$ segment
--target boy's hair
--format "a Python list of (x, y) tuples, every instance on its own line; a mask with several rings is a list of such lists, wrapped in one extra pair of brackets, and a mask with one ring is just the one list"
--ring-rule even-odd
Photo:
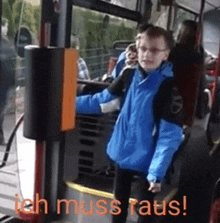
[(145, 35), (146, 34), (151, 38), (157, 38), (162, 36), (164, 39), (168, 49), (171, 50), (174, 46), (174, 41), (171, 33), (168, 32), (164, 29), (160, 27), (156, 26), (153, 26), (149, 28), (145, 31)]
[(132, 43), (128, 45), (126, 49), (126, 52), (130, 51), (135, 52), (137, 52), (136, 44), (134, 43)]
[(137, 27), (137, 33), (141, 33), (145, 32), (148, 28), (153, 27), (153, 25), (146, 22), (142, 23), (140, 23)]
[(135, 36), (135, 40), (141, 39), (140, 38), (142, 33), (146, 32), (146, 30), (152, 27), (153, 27), (153, 25), (145, 22), (146, 23), (142, 23), (138, 25), (137, 30), (137, 35)]

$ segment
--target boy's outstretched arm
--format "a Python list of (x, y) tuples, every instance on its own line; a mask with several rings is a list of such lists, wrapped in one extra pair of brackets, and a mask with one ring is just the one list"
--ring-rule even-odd
[(123, 95), (128, 79), (131, 75), (132, 69), (126, 69), (128, 70), (124, 70), (123, 74), (116, 78), (110, 86), (106, 89), (99, 93), (97, 93), (93, 95), (88, 95), (80, 96), (76, 98), (76, 112), (79, 114), (99, 114), (111, 112), (115, 111), (120, 109), (121, 96)]
[[(114, 111), (118, 109), (119, 109), (119, 98), (117, 98), (117, 96), (112, 95), (108, 90), (107, 88), (100, 93), (97, 93), (93, 95), (89, 95), (81, 96), (77, 97), (76, 102), (76, 112), (79, 114), (99, 114)], [(108, 110), (107, 112), (107, 108), (109, 108)]]
[(163, 180), (166, 174), (168, 168), (171, 164), (173, 155), (178, 149), (183, 140), (183, 130), (182, 126), (183, 116), (182, 112), (183, 104), (182, 97), (179, 95), (178, 90), (173, 84), (173, 80), (169, 80), (163, 84), (155, 101), (155, 114), (158, 120), (157, 133), (157, 140), (155, 146), (155, 150), (150, 166), (148, 170), (148, 174), (147, 179), (151, 182), (159, 182)]

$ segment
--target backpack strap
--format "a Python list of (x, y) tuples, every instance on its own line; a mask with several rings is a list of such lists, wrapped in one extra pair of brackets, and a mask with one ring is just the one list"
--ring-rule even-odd
[(135, 72), (135, 68), (126, 68), (119, 77), (114, 80), (112, 84), (108, 87), (109, 92), (114, 95), (120, 97), (122, 97), (121, 107), (123, 106), (125, 98), (129, 89)]
[(130, 89), (131, 83), (135, 72), (134, 71), (136, 70), (129, 68), (124, 71), (127, 73), (127, 78), (124, 86), (124, 90), (122, 91), (124, 91), (121, 102), (121, 108), (123, 107), (125, 100), (126, 97), (129, 89)]

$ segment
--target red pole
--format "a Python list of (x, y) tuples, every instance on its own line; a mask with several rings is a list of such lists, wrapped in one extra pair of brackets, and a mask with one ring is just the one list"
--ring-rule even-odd
[[(35, 203), (37, 202), (36, 197), (37, 193), (40, 200), (43, 196), (44, 175), (45, 153), (45, 143), (42, 141), (36, 141), (36, 153), (35, 158), (36, 156), (35, 165), (35, 178), (34, 197), (34, 210), (35, 212), (37, 208), (36, 205), (40, 205)], [(33, 223), (43, 223), (44, 213), (41, 207), (41, 206), (37, 209), (39, 209), (39, 214), (37, 215), (35, 215), (35, 218), (30, 222)]]

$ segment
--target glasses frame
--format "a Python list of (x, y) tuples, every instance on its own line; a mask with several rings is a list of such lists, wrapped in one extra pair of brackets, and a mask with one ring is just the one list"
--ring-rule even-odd
[[(145, 52), (149, 50), (150, 52), (150, 53), (154, 54), (154, 55), (159, 53), (162, 52), (169, 50), (167, 48), (165, 49), (151, 48), (146, 48), (145, 46), (146, 50), (142, 50)], [(141, 47), (138, 48), (141, 49)]]

